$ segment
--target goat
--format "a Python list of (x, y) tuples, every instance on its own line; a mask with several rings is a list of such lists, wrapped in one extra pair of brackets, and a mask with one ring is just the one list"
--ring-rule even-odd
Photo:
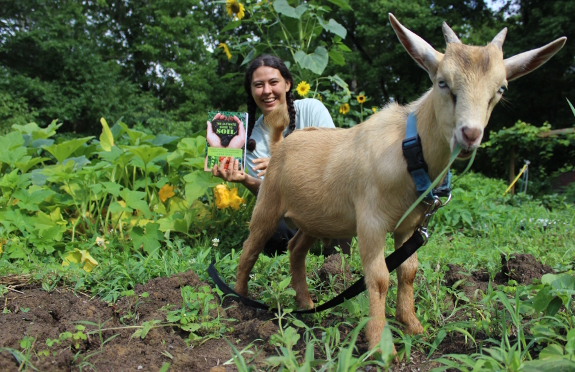
[[(281, 134), (289, 121), (284, 107), (266, 117), (265, 123), (271, 130), (270, 142), (272, 154), (251, 220), (249, 237), (244, 243), (237, 271), (235, 292), (247, 296), (249, 275), (265, 243), (272, 235), (279, 221), (284, 218), (300, 228), (289, 244), (291, 284), (296, 293), (296, 302), (301, 309), (314, 307), (306, 283), (305, 258), (309, 249), (318, 239), (356, 237), (369, 297), (369, 321), (366, 330), (370, 348), (378, 345), (385, 322), (385, 304), (389, 283), (389, 273), (385, 263), (384, 250), (386, 233), (393, 232), (395, 249), (400, 248), (422, 221), (427, 207), (421, 204), (396, 228), (396, 224), (418, 196), (402, 152), (402, 142), (406, 133), (406, 121), (410, 112), (415, 114), (430, 178), (435, 179), (447, 165), (452, 151), (457, 143), (463, 148), (460, 158), (467, 156), (480, 145), (490, 114), (507, 87), (507, 82), (518, 78), (538, 68), (562, 48), (567, 38), (560, 38), (543, 47), (504, 59), (502, 47), (507, 31), (505, 27), (486, 47), (465, 46), (445, 22), (442, 27), (447, 45), (445, 54), (439, 53), (420, 37), (406, 28), (390, 13), (390, 22), (401, 43), (418, 65), (427, 71), (434, 86), (416, 101), (406, 106), (391, 103), (363, 123), (348, 129), (309, 128), (297, 131), (284, 139)], [(415, 253), (397, 269), (398, 282), (396, 319), (405, 325), (407, 334), (422, 334), (423, 329), (414, 312), (413, 283), (419, 263)]]

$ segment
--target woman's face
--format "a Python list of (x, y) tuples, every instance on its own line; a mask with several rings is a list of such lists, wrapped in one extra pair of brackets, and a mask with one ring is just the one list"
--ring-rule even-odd
[(251, 91), (253, 97), (257, 105), (261, 110), (264, 116), (268, 114), (280, 105), (286, 103), (286, 94), (291, 88), (291, 84), (283, 78), (279, 70), (266, 66), (259, 66), (254, 72), (252, 76)]

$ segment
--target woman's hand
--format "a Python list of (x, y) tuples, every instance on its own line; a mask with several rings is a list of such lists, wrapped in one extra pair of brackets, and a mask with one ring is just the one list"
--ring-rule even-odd
[[(216, 163), (212, 169), (213, 176), (221, 178), (225, 181), (230, 182), (235, 182), (242, 183), (247, 180), (248, 175), (244, 172), (239, 170), (239, 159), (234, 159), (234, 157), (229, 158), (225, 157), (219, 163), (219, 167)], [(227, 169), (225, 168), (228, 164)]]
[(228, 146), (230, 148), (243, 148), (245, 143), (246, 136), (244, 124), (243, 125), (242, 121), (236, 116), (233, 117), (234, 121), (238, 124), (238, 134), (232, 138)]
[(257, 165), (251, 168), (255, 171), (259, 171), (256, 176), (259, 177), (264, 176), (269, 163), (270, 158), (266, 158), (262, 158), (254, 159), (253, 162)]

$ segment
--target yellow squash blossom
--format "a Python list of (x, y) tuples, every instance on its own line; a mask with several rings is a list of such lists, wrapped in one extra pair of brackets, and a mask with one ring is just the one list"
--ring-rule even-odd
[(344, 103), (346, 104), (341, 105), (339, 111), (341, 114), (346, 115), (350, 110), (350, 105), (348, 103)]
[(301, 97), (305, 97), (307, 95), (311, 88), (309, 84), (305, 81), (301, 81), (297, 86), (296, 90)]
[(84, 264), (83, 269), (87, 272), (91, 272), (99, 263), (85, 250), (80, 250), (77, 248), (75, 248), (74, 251), (69, 252), (64, 258), (62, 265), (63, 267), (71, 265), (69, 263)]
[(229, 61), (232, 57), (232, 54), (231, 54), (229, 49), (226, 43), (220, 43), (218, 47), (219, 48), (223, 48), (223, 50), (226, 55)]
[(243, 4), (236, 0), (226, 0), (226, 6), (227, 14), (235, 19), (240, 20), (244, 18), (245, 14), (245, 9)]
[(373, 113), (376, 113), (378, 111), (376, 106), (373, 106), (372, 109)]
[(229, 197), (230, 203), (230, 207), (235, 210), (239, 210), (240, 205), (245, 203), (244, 199), (238, 196), (237, 193), (238, 193), (238, 189), (237, 188), (233, 188), (230, 193), (230, 199)]
[(217, 185), (214, 189), (215, 201), (216, 207), (220, 209), (224, 209), (230, 207), (235, 210), (238, 210), (240, 205), (246, 202), (242, 198), (237, 195), (238, 189), (234, 188), (230, 191), (227, 186), (222, 184), (223, 185)]
[(366, 100), (366, 96), (363, 94), (359, 94), (357, 97), (357, 99), (358, 103), (363, 104)]
[(158, 194), (159, 198), (162, 202), (164, 202), (175, 195), (175, 194), (173, 190), (173, 186), (168, 185), (170, 184), (166, 184), (159, 190)]

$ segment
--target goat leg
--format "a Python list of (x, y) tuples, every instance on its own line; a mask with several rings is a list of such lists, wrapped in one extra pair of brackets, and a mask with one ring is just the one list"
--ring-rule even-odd
[[(407, 327), (403, 333), (410, 334), (419, 334), (423, 332), (423, 328), (415, 314), (414, 303), (413, 283), (417, 272), (418, 264), (417, 254), (415, 253), (399, 266), (397, 270), (398, 285), (397, 294), (396, 319)], [(395, 249), (399, 249), (410, 236), (410, 234), (404, 234), (394, 233)]]
[(264, 248), (266, 241), (270, 239), (274, 232), (281, 218), (281, 216), (273, 205), (270, 206), (264, 203), (257, 203), (250, 222), (250, 234), (248, 238), (244, 243), (242, 252), (239, 260), (236, 277), (236, 283), (234, 289), (239, 295), (247, 296), (249, 276), (259, 255)]
[[(369, 297), (369, 313), (370, 319), (366, 328), (366, 332), (370, 349), (377, 347), (380, 341), (382, 332), (386, 323), (385, 311), (386, 305), (386, 297), (389, 285), (389, 273), (385, 260), (385, 241), (386, 231), (382, 228), (378, 228), (372, 224), (371, 228), (366, 228), (371, 224), (358, 222), (358, 249), (364, 269), (365, 279)], [(367, 213), (361, 216), (369, 219)], [(393, 348), (394, 355), (396, 353), (395, 346)], [(376, 220), (372, 217), (371, 221)]]
[(307, 285), (306, 279), (305, 258), (310, 248), (317, 240), (317, 239), (306, 234), (300, 229), (290, 241), (288, 247), (290, 254), (290, 261), (291, 283), (292, 287), (296, 292), (296, 301), (299, 308), (308, 309), (313, 308), (314, 304), (310, 297), (309, 291)]

